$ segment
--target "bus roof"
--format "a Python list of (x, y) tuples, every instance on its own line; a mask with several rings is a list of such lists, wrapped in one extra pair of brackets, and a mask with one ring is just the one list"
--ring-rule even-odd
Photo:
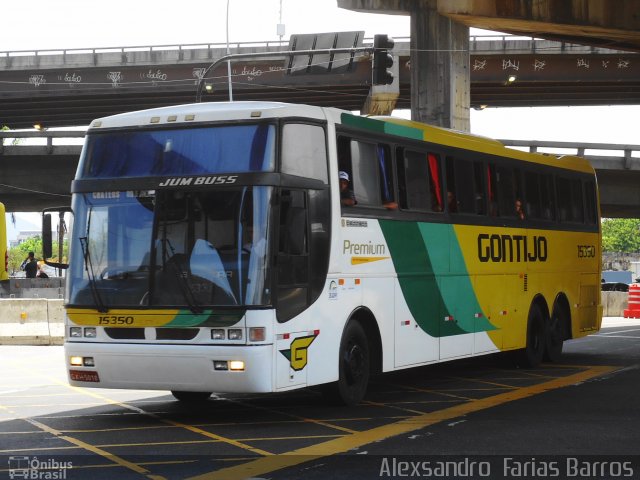
[(139, 127), (152, 125), (193, 123), (228, 120), (245, 120), (265, 118), (275, 118), (296, 116), (324, 120), (326, 116), (322, 107), (274, 102), (241, 101), (237, 102), (207, 102), (163, 107), (119, 114), (94, 120), (90, 126), (90, 131), (105, 128)]
[(387, 123), (422, 131), (423, 141), (480, 152), (503, 157), (508, 157), (529, 162), (574, 170), (593, 174), (594, 170), (588, 160), (574, 155), (560, 155), (540, 153), (531, 153), (506, 147), (497, 140), (486, 137), (444, 128), (438, 127), (409, 120), (391, 117), (369, 117), (368, 119), (378, 120)]
[[(416, 137), (415, 132), (420, 132), (420, 139), (428, 142), (505, 157), (513, 158), (524, 161), (585, 172), (593, 174), (594, 170), (587, 160), (578, 156), (531, 153), (505, 147), (501, 142), (489, 138), (394, 117), (367, 117), (355, 115), (350, 112), (333, 108), (277, 102), (245, 101), (236, 102), (208, 102), (170, 106), (125, 113), (101, 118), (93, 121), (88, 132), (111, 128), (141, 127), (145, 126), (169, 124), (175, 125), (230, 120), (254, 120), (262, 118), (301, 117), (342, 123), (347, 118), (352, 119), (351, 123), (365, 129), (370, 129), (400, 136)], [(390, 126), (392, 128), (379, 128), (374, 124)]]

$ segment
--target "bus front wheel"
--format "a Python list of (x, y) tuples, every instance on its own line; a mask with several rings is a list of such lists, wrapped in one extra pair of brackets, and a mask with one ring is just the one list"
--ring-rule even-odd
[(530, 309), (528, 318), (526, 344), (525, 348), (520, 353), (520, 364), (527, 368), (536, 368), (541, 362), (545, 353), (546, 341), (546, 336), (544, 316), (540, 307), (537, 303), (533, 303)]
[(342, 403), (349, 406), (353, 406), (359, 403), (365, 396), (370, 375), (370, 355), (367, 337), (363, 328), (359, 322), (355, 321), (350, 321), (343, 334), (340, 346), (339, 357), (339, 379), (336, 386), (338, 395)]
[(171, 391), (172, 395), (178, 400), (184, 402), (203, 402), (207, 400), (211, 396), (211, 392), (202, 392), (180, 391)]

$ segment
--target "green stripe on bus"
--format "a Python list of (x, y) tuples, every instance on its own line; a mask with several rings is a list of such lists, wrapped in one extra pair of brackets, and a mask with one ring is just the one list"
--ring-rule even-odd
[[(388, 246), (403, 296), (416, 322), (425, 332), (434, 337), (450, 336), (496, 329), (484, 316), (476, 318), (476, 313), (482, 313), (466, 270), (460, 271), (460, 267), (464, 267), (464, 260), (452, 226), (444, 224), (431, 224), (411, 222), (401, 222), (380, 220), (379, 223)], [(452, 316), (456, 321), (444, 321), (445, 316)]]
[(238, 312), (214, 312), (211, 310), (206, 310), (199, 314), (195, 314), (188, 310), (180, 310), (173, 320), (166, 325), (168, 327), (189, 327), (193, 326), (206, 327), (226, 327), (235, 325), (241, 320), (245, 313), (244, 311)]
[(423, 236), (417, 223), (413, 222), (399, 222), (379, 220), (381, 229), (388, 245), (404, 298), (414, 319), (422, 329), (432, 337), (446, 336), (467, 333), (452, 322), (441, 331), (442, 318), (446, 309), (426, 247)]
[(341, 123), (345, 125), (351, 126), (368, 130), (380, 133), (385, 133), (385, 123), (381, 121), (364, 117), (355, 116), (344, 112), (341, 116)]
[(423, 131), (417, 128), (396, 124), (389, 122), (385, 122), (381, 120), (351, 115), (344, 112), (341, 116), (341, 120), (342, 124), (356, 127), (376, 132), (399, 136), (419, 140), (424, 140), (424, 135)]
[[(467, 332), (476, 332), (487, 331), (497, 329), (487, 319), (477, 299), (466, 265), (463, 254), (454, 229), (452, 225), (420, 223), (419, 227), (436, 277), (441, 279), (440, 290), (446, 309), (447, 314), (452, 315), (459, 327)], [(476, 314), (483, 315), (476, 318)]]
[(396, 124), (392, 123), (385, 123), (385, 132), (392, 135), (395, 135), (418, 140), (424, 140), (424, 132), (416, 128)]

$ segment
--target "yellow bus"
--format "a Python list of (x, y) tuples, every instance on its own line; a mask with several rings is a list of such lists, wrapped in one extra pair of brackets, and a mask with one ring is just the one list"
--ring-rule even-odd
[(8, 259), (7, 236), (6, 220), (5, 209), (4, 204), (0, 203), (0, 280), (6, 280), (9, 278), (8, 271)]
[(532, 368), (546, 358), (558, 361), (564, 342), (600, 329), (600, 224), (596, 178), (592, 167), (582, 158), (528, 153), (506, 148), (497, 141), (403, 120), (361, 117), (336, 109), (266, 102), (233, 102), (176, 106), (106, 117), (91, 123), (72, 190), (74, 219), (66, 294), (66, 356), (70, 382), (76, 386), (170, 390), (180, 400), (206, 399), (212, 392), (277, 392), (323, 384), (346, 404), (355, 404), (365, 396), (370, 374), (504, 351), (519, 351), (520, 363)]

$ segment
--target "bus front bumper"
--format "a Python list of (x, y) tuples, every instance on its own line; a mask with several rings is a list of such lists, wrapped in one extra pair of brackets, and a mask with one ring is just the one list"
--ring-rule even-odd
[[(70, 384), (74, 386), (100, 388), (210, 392), (229, 393), (273, 392), (272, 370), (273, 356), (273, 345), (240, 346), (196, 345), (120, 344), (86, 343), (65, 342), (65, 359)], [(244, 370), (219, 369), (226, 361), (228, 366), (233, 362), (244, 362)]]

